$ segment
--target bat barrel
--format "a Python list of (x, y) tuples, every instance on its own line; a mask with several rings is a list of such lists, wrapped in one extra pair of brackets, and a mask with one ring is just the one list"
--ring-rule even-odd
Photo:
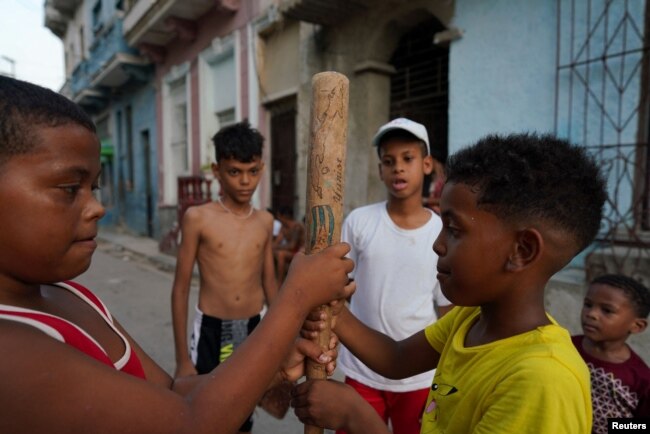
[[(305, 250), (307, 254), (319, 252), (329, 246), (340, 241), (343, 216), (343, 201), (348, 119), (349, 89), (349, 81), (344, 75), (336, 72), (323, 72), (312, 76), (312, 95), (310, 125), (309, 161), (307, 177), (306, 235)], [(320, 365), (308, 360), (306, 369), (307, 379), (327, 379), (326, 370)], [(330, 332), (329, 327), (320, 333), (316, 340), (324, 351), (329, 348)], [(305, 434), (323, 434), (323, 429), (305, 424)], [(329, 306), (321, 306), (316, 310), (325, 310), (329, 315)]]

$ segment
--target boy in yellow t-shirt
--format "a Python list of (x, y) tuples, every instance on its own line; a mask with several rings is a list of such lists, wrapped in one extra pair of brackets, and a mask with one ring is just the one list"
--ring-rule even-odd
[[(443, 294), (457, 307), (434, 324), (404, 340), (398, 342), (367, 327), (339, 304), (333, 327), (341, 342), (371, 369), (389, 378), (402, 378), (437, 368), (422, 418), (422, 434), (506, 433), (565, 434), (590, 433), (592, 420), (588, 370), (572, 344), (569, 334), (544, 311), (544, 289), (549, 279), (592, 241), (598, 231), (605, 198), (605, 182), (597, 166), (584, 149), (547, 135), (520, 134), (507, 136), (489, 136), (451, 157), (440, 203), (443, 228), (433, 247), (439, 257), (437, 271)], [(388, 433), (387, 429), (368, 405), (345, 385), (331, 381), (309, 381), (296, 387), (293, 400), (297, 416), (304, 422), (331, 428), (343, 428), (349, 433)], [(313, 323), (305, 328), (314, 329), (322, 326), (324, 317), (322, 313)]]

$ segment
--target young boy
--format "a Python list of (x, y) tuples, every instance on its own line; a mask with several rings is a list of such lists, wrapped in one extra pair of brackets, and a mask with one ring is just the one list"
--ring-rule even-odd
[(439, 201), (446, 178), (444, 164), (445, 158), (440, 153), (436, 156), (432, 155), (433, 161), (432, 178), (428, 196), (426, 199), (426, 205), (439, 215), (440, 211)]
[[(437, 275), (444, 294), (457, 307), (432, 325), (404, 340), (396, 341), (365, 326), (344, 307), (337, 316), (334, 328), (342, 343), (373, 370), (390, 378), (403, 378), (437, 367), (423, 414), (422, 433), (511, 433), (564, 434), (587, 433), (591, 430), (591, 407), (588, 369), (572, 344), (569, 334), (544, 311), (544, 289), (549, 279), (592, 241), (598, 230), (606, 194), (604, 180), (597, 166), (584, 149), (549, 136), (523, 135), (489, 136), (451, 157), (441, 199), (442, 231), (433, 246), (438, 256)], [(381, 424), (354, 394), (335, 382), (311, 382), (299, 385), (293, 401), (297, 415), (303, 420), (327, 426), (342, 427), (352, 433), (386, 433)], [(333, 390), (337, 392), (336, 399), (326, 399)]]
[[(16, 434), (41, 433), (196, 433), (235, 432), (255, 406), (273, 379), (295, 380), (301, 371), (302, 357), (294, 352), (277, 374), (309, 309), (335, 298), (349, 296), (354, 285), (344, 286), (353, 263), (343, 257), (349, 250), (343, 245), (334, 246), (319, 254), (296, 257), (283, 287), (261, 324), (231, 358), (208, 375), (172, 379), (140, 347), (109, 313), (107, 308), (91, 291), (72, 282), (60, 283), (87, 271), (96, 245), (97, 225), (105, 211), (94, 195), (100, 173), (100, 145), (91, 119), (75, 104), (56, 93), (32, 84), (0, 76), (0, 226), (0, 373), (0, 432)], [(299, 340), (299, 347), (313, 358), (328, 363), (334, 353), (324, 354), (310, 342)]]
[[(352, 276), (357, 284), (357, 290), (350, 303), (350, 311), (367, 326), (398, 340), (404, 339), (437, 320), (436, 307), (441, 315), (451, 309), (449, 302), (442, 294), (435, 273), (437, 258), (431, 247), (442, 227), (441, 218), (423, 206), (422, 195), (424, 177), (431, 173), (433, 161), (429, 151), (429, 141), (426, 129), (423, 125), (404, 118), (397, 118), (380, 127), (372, 142), (376, 147), (380, 162), (378, 166), (380, 178), (386, 187), (388, 200), (355, 209), (347, 216), (342, 229), (342, 239), (351, 245), (350, 257), (356, 265)], [(420, 415), (426, 399), (433, 372), (429, 371), (404, 379), (389, 379), (372, 371), (343, 347), (338, 364), (346, 376), (345, 382), (350, 385), (371, 404), (386, 423), (390, 420), (394, 434), (416, 434), (420, 432)]]
[(582, 327), (584, 335), (575, 336), (571, 339), (586, 363), (591, 373), (591, 391), (593, 414), (593, 433), (604, 434), (608, 432), (608, 418), (650, 417), (650, 370), (644, 362), (625, 342), (631, 334), (642, 333), (647, 327), (647, 318), (650, 311), (650, 291), (638, 281), (623, 275), (604, 275), (592, 281), (585, 296), (581, 316)]
[(304, 228), (303, 224), (295, 220), (293, 216), (293, 208), (286, 206), (278, 209), (277, 218), (281, 224), (281, 228), (279, 236), (274, 240), (273, 247), (273, 252), (277, 269), (277, 277), (279, 282), (282, 282), (285, 277), (290, 263), (294, 255), (304, 247)]
[[(254, 209), (250, 202), (260, 180), (263, 168), (262, 153), (263, 137), (245, 121), (220, 130), (213, 138), (217, 162), (213, 163), (212, 170), (220, 184), (221, 198), (215, 202), (189, 208), (182, 221), (182, 238), (177, 257), (176, 272), (172, 292), (172, 312), (177, 366), (176, 377), (208, 373), (226, 359), (243, 341), (260, 321), (262, 309), (274, 298), (277, 288), (272, 251), (273, 216), (268, 212)], [(187, 345), (188, 302), (192, 271), (195, 260), (198, 264), (200, 278), (199, 297), (193, 329), (191, 346)], [(240, 432), (250, 432), (253, 426), (250, 418), (241, 428)]]

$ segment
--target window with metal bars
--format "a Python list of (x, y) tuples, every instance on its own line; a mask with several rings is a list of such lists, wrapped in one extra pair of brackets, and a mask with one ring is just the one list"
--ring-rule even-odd
[(586, 147), (600, 164), (608, 182), (608, 198), (598, 242), (600, 248), (612, 248), (609, 257), (622, 259), (614, 271), (635, 273), (635, 268), (622, 264), (633, 256), (639, 265), (650, 258), (650, 161), (649, 135), (650, 96), (649, 21), (646, 0), (557, 0), (557, 35), (555, 132), (559, 136)]
[[(436, 18), (432, 18), (414, 27), (401, 38), (390, 62), (397, 69), (391, 79), (390, 119), (406, 117), (424, 125), (427, 129), (433, 156), (444, 164), (448, 153), (448, 71), (449, 47), (434, 45), (434, 34), (446, 29)], [(430, 179), (426, 179), (423, 188), (423, 196), (428, 196)]]

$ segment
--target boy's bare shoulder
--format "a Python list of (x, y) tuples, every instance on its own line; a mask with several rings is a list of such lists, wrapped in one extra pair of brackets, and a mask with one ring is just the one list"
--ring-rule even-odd
[(218, 206), (217, 202), (212, 201), (208, 202), (202, 204), (194, 205), (187, 208), (186, 213), (206, 213), (206, 212), (210, 213), (218, 211), (224, 211), (220, 206)]
[(185, 212), (183, 216), (183, 222), (187, 221), (189, 223), (199, 223), (207, 218), (212, 219), (219, 218), (226, 213), (214, 202), (209, 202), (204, 204), (192, 206), (188, 208)]
[(272, 232), (273, 224), (273, 215), (266, 210), (262, 210), (256, 209), (251, 216), (251, 218), (247, 219), (246, 224), (252, 227), (258, 227), (262, 226), (265, 232)]
[(52, 347), (55, 349), (59, 348), (58, 342), (34, 326), (21, 322), (8, 319), (0, 319), (0, 339), (1, 347), (7, 350), (9, 354), (15, 354), (19, 350), (29, 352), (37, 348), (39, 344), (44, 343), (49, 347), (52, 342), (56, 344)]
[(267, 223), (272, 224), (274, 219), (273, 215), (269, 212), (266, 210), (261, 209), (263, 210), (257, 210), (255, 211), (255, 215), (265, 223)]

